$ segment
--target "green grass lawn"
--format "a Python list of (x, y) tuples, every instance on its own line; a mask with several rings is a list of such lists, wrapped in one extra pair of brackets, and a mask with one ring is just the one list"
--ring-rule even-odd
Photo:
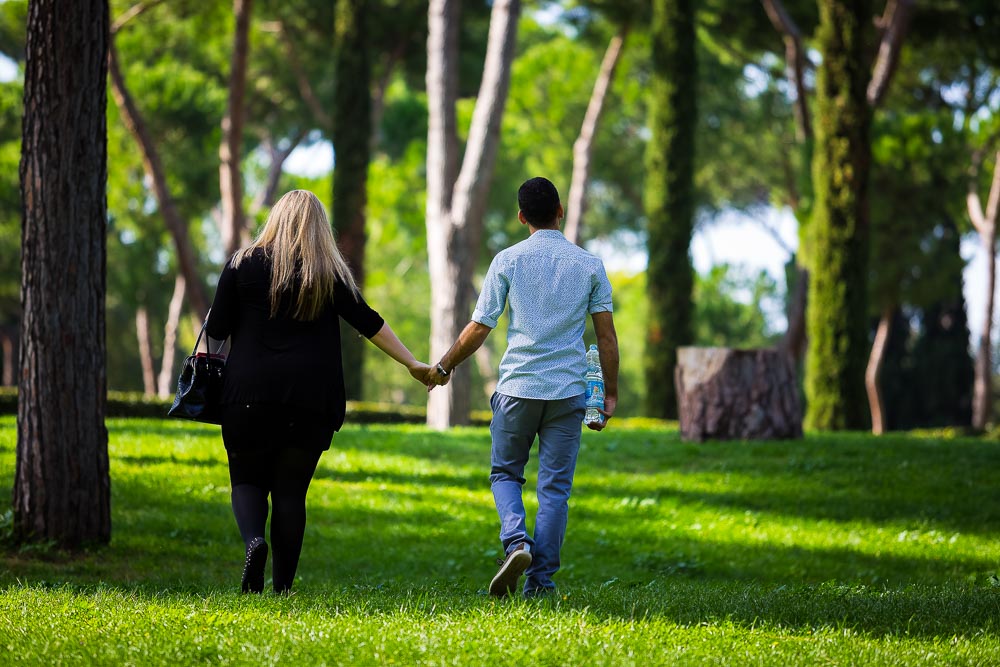
[[(685, 444), (665, 426), (619, 421), (603, 434), (585, 432), (556, 598), (497, 601), (484, 594), (501, 549), (488, 481), (489, 439), (487, 429), (457, 429), (443, 435), (415, 427), (346, 427), (323, 457), (308, 498), (309, 524), (293, 597), (238, 595), (243, 549), (228, 505), (228, 476), (218, 428), (170, 421), (117, 420), (109, 422), (114, 536), (110, 546), (74, 556), (43, 548), (0, 551), (0, 664), (518, 664), (551, 665), (632, 664), (1000, 664), (1000, 588), (991, 579), (1000, 567), (1000, 444), (983, 440), (924, 436), (812, 435), (799, 442)], [(0, 419), (0, 511), (8, 534), (16, 433), (11, 417)]]

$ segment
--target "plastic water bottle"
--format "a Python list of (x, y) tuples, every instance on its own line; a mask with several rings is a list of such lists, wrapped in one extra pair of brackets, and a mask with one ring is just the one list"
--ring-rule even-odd
[(605, 417), (597, 410), (605, 407), (605, 390), (602, 370), (600, 365), (599, 352), (596, 345), (591, 345), (586, 354), (587, 364), (587, 370), (585, 378), (587, 384), (586, 391), (586, 410), (584, 420), (584, 424), (597, 423), (603, 423)]

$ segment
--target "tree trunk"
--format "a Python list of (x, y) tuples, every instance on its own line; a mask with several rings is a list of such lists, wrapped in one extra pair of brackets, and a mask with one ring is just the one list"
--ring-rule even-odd
[(915, 0), (889, 0), (879, 26), (882, 33), (878, 52), (866, 94), (868, 101), (872, 108), (877, 108), (884, 98), (898, 63), (903, 41), (909, 26), (910, 19), (915, 7)]
[(696, 110), (695, 12), (692, 0), (656, 0), (653, 5), (652, 50), (653, 71), (650, 86), (650, 127), (652, 135), (647, 147), (645, 202), (649, 230), (648, 247), (647, 291), (649, 299), (649, 316), (646, 342), (645, 369), (647, 392), (647, 415), (667, 418), (677, 416), (677, 397), (673, 380), (678, 347), (692, 342), (693, 291), (693, 270), (689, 256), (695, 209), (694, 188), (694, 165)]
[(985, 211), (977, 191), (977, 181), (982, 157), (980, 153), (974, 154), (967, 198), (967, 212), (974, 227), (978, 232), (987, 260), (987, 279), (984, 285), (985, 295), (985, 309), (976, 360), (972, 415), (972, 426), (977, 429), (983, 429), (991, 422), (992, 414), (992, 325), (996, 276), (996, 244), (998, 216), (1000, 212), (1000, 150), (994, 156), (994, 171)]
[[(994, 296), (996, 277), (996, 226), (992, 223), (982, 236), (983, 249), (986, 254), (986, 281), (984, 285), (985, 299), (984, 314), (975, 364), (975, 372), (972, 426), (977, 429), (985, 429), (992, 419), (992, 324), (994, 308)], [(1000, 172), (1000, 162), (996, 168)]]
[[(263, 138), (262, 143), (268, 153), (270, 161), (264, 187), (258, 191), (251, 205), (248, 217), (252, 219), (264, 208), (269, 208), (274, 203), (283, 171), (283, 165), (290, 155), (305, 137), (306, 131), (300, 131), (299, 133), (289, 138), (288, 143), (283, 149), (275, 146), (271, 137), (267, 136)], [(248, 222), (247, 231), (253, 226)]]
[[(427, 206), (426, 216), (429, 267), (431, 280), (431, 360), (439, 359), (451, 346), (468, 320), (471, 308), (464, 286), (471, 282), (482, 228), (485, 203), (499, 141), (500, 124), (508, 90), (521, 4), (519, 0), (495, 0), (492, 9), (484, 70), (460, 173), (455, 177), (458, 144), (455, 119), (458, 57), (457, 40), (459, 3), (455, 0), (431, 0), (429, 11), (427, 89), (428, 93)], [(427, 420), (429, 426), (440, 429), (469, 422), (471, 379), (468, 366), (459, 366), (449, 384), (429, 393)]]
[(109, 467), (105, 424), (106, 386), (105, 312), (107, 143), (106, 114), (107, 50), (109, 42), (109, 10), (107, 0), (33, 0), (28, 7), (22, 150), (20, 171), (22, 211), (22, 320), (17, 449), (13, 500), (15, 533), (20, 540), (51, 541), (72, 548), (85, 542), (108, 542), (111, 532)]
[(241, 166), (241, 147), (243, 139), (244, 103), (246, 84), (246, 73), (249, 48), (249, 26), (253, 0), (234, 0), (235, 30), (229, 82), (229, 91), (227, 108), (221, 124), (222, 138), (219, 149), (220, 165), (220, 190), (222, 209), (221, 237), (227, 259), (249, 240), (243, 205), (243, 190)]
[(152, 353), (147, 309), (143, 306), (139, 306), (136, 311), (136, 333), (143, 379), (144, 395), (151, 396), (156, 395), (156, 386), (153, 357)]
[(871, 415), (871, 430), (874, 435), (883, 435), (887, 429), (884, 402), (881, 387), (881, 374), (893, 321), (896, 311), (895, 306), (885, 307), (881, 315), (871, 350), (865, 376), (865, 383)]
[(818, 40), (824, 58), (817, 77), (816, 147), (813, 164), (815, 203), (810, 233), (810, 267), (806, 387), (808, 427), (821, 430), (867, 429), (869, 415), (865, 393), (865, 371), (869, 354), (867, 293), (869, 240), (867, 191), (870, 160), (869, 132), (871, 111), (866, 98), (868, 72), (864, 30), (870, 18), (870, 4), (865, 0), (821, 0)]
[(2, 347), (2, 365), (3, 371), (0, 380), (0, 385), (5, 387), (14, 386), (15, 382), (15, 369), (17, 356), (16, 331), (12, 330), (4, 330), (0, 332), (0, 347)]
[(586, 204), (586, 192), (590, 171), (590, 164), (594, 140), (605, 102), (610, 91), (614, 73), (622, 52), (628, 28), (623, 26), (609, 43), (593, 88), (579, 136), (574, 144), (573, 153), (572, 179), (566, 209), (565, 236), (571, 243), (580, 244), (582, 236), (582, 222)]
[(122, 74), (113, 40), (110, 41), (108, 52), (109, 70), (113, 96), (124, 123), (137, 142), (143, 157), (144, 170), (152, 183), (160, 212), (174, 243), (180, 272), (184, 275), (187, 295), (193, 309), (202, 319), (206, 318), (210, 305), (208, 294), (200, 278), (196, 251), (191, 241), (187, 223), (180, 215), (169, 187), (159, 154), (144, 121), (127, 88)]
[[(811, 167), (813, 132), (807, 89), (805, 81), (805, 56), (801, 31), (779, 0), (762, 0), (762, 4), (772, 24), (783, 38), (785, 45), (785, 64), (789, 84), (795, 89), (794, 112), (797, 140), (805, 156), (805, 171), (796, 178), (794, 174), (789, 174), (788, 181), (789, 190), (792, 194), (790, 204), (798, 217), (807, 218), (800, 209), (802, 200), (799, 186), (803, 183), (811, 190), (808, 171)], [(781, 344), (784, 351), (790, 355), (797, 367), (801, 367), (805, 354), (807, 339), (806, 320), (809, 272), (805, 265), (797, 263), (807, 254), (806, 244), (802, 242), (797, 257), (794, 289), (788, 311), (788, 325)], [(800, 238), (805, 236), (800, 228)]]
[(807, 342), (806, 325), (806, 314), (809, 274), (807, 270), (796, 264), (795, 268), (796, 276), (793, 295), (788, 312), (788, 325), (781, 343), (782, 348), (799, 367), (804, 356)]
[(739, 439), (744, 440), (802, 438), (802, 418), (794, 367), (784, 351), (772, 349), (740, 350), (716, 348), (680, 347), (675, 378), (677, 388), (681, 434), (684, 439), (701, 442), (707, 439)]
[(183, 276), (178, 274), (175, 280), (175, 288), (169, 306), (167, 319), (164, 332), (163, 353), (157, 385), (157, 395), (162, 398), (167, 398), (171, 396), (176, 378), (174, 368), (174, 363), (176, 352), (176, 341), (183, 305), (185, 290), (185, 280)]
[(783, 37), (785, 44), (786, 69), (790, 84), (794, 87), (796, 92), (794, 109), (797, 139), (801, 144), (811, 139), (812, 133), (807, 91), (805, 83), (805, 57), (803, 48), (801, 31), (779, 0), (762, 0), (762, 4), (773, 26)]
[[(333, 179), (332, 221), (340, 248), (352, 271), (359, 286), (363, 286), (365, 277), (367, 179), (370, 159), (371, 116), (371, 68), (367, 30), (367, 3), (363, 0), (340, 0), (336, 6), (335, 55), (336, 68), (333, 117), (335, 160)], [(347, 330), (342, 337), (342, 348), (345, 388), (348, 399), (361, 400), (363, 396), (363, 363), (367, 342), (352, 330)]]

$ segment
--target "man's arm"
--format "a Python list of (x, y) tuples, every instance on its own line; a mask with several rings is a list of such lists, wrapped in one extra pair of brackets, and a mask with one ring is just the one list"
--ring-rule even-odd
[(492, 330), (492, 328), (474, 321), (470, 321), (460, 334), (457, 341), (441, 359), (438, 365), (444, 369), (449, 375), (443, 376), (438, 372), (433, 373), (439, 378), (440, 384), (446, 384), (450, 379), (451, 373), (459, 364), (465, 360), (481, 347)]
[(596, 335), (605, 389), (605, 408), (601, 411), (606, 419), (601, 423), (592, 423), (587, 426), (594, 430), (602, 430), (607, 423), (607, 419), (613, 416), (617, 406), (618, 393), (619, 351), (617, 336), (611, 312), (597, 312), (592, 315), (593, 322)]

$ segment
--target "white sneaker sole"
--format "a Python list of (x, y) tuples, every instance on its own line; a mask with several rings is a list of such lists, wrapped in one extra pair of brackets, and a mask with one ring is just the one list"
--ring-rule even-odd
[(533, 560), (529, 551), (519, 550), (512, 553), (506, 560), (490, 583), (489, 594), (498, 597), (510, 596), (516, 589), (521, 576)]

